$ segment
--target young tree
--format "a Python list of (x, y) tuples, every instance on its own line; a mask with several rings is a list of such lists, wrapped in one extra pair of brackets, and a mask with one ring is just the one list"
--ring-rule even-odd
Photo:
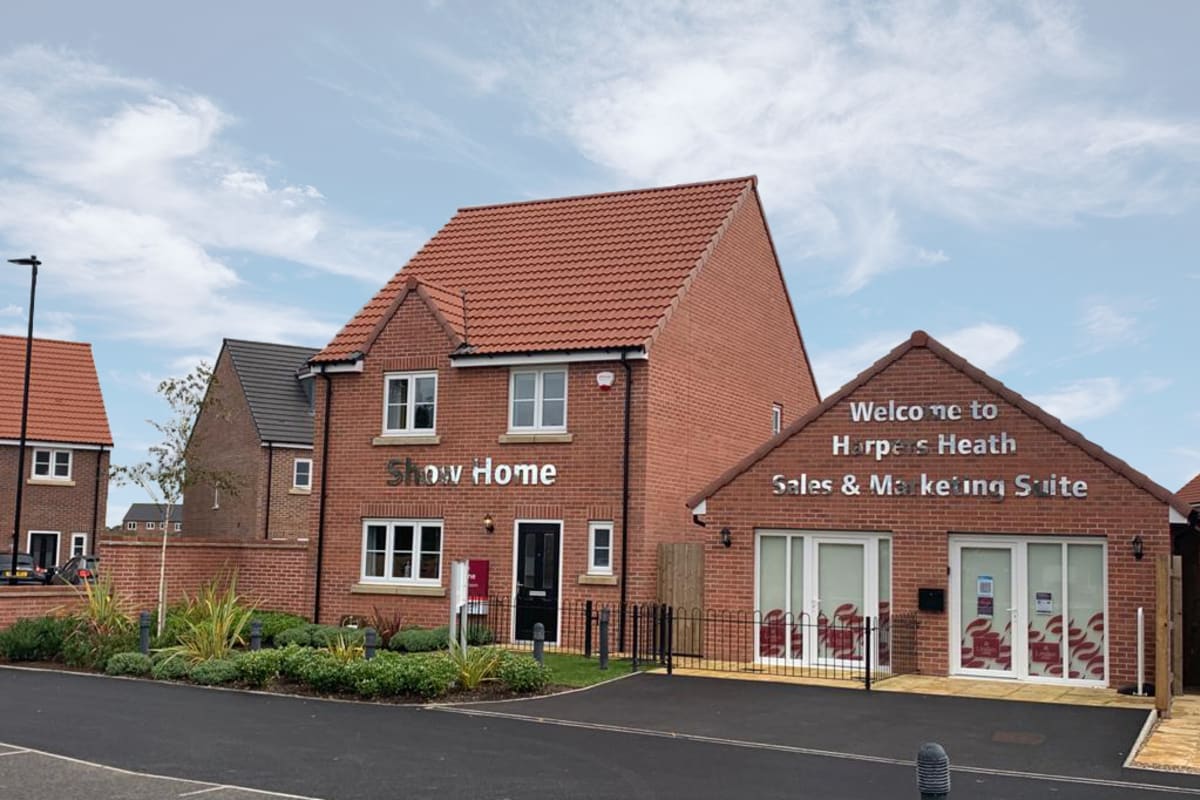
[(166, 401), (171, 411), (171, 416), (164, 421), (147, 420), (161, 436), (161, 441), (149, 448), (150, 460), (132, 465), (112, 467), (111, 477), (119, 485), (136, 485), (142, 488), (162, 513), (160, 567), (157, 598), (157, 634), (162, 635), (166, 620), (166, 579), (165, 570), (168, 538), (173, 509), (181, 503), (185, 490), (199, 484), (208, 484), (229, 495), (237, 495), (239, 477), (231, 471), (216, 469), (194, 458), (188, 459), (189, 447), (196, 444), (194, 426), (201, 412), (224, 416), (213, 388), (216, 382), (212, 369), (202, 362), (189, 374), (181, 378), (168, 378), (159, 384), (157, 391)]

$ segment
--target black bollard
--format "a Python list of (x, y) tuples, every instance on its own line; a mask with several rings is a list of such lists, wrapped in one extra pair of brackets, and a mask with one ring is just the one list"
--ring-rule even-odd
[(368, 626), (364, 633), (364, 653), (365, 659), (369, 660), (374, 658), (376, 654), (377, 644), (377, 634), (374, 628)]
[(257, 651), (261, 649), (262, 643), (262, 625), (261, 621), (257, 619), (252, 619), (250, 625), (250, 651)]
[(610, 611), (608, 607), (601, 608), (599, 619), (599, 670), (605, 670), (608, 668)]
[(533, 625), (533, 657), (538, 664), (544, 664), (544, 650), (545, 628), (543, 623), (538, 622)]
[(639, 640), (639, 606), (634, 604), (633, 609), (632, 649), (631, 658), (631, 671), (637, 672), (639, 664), (638, 658)]
[(917, 758), (917, 777), (921, 800), (944, 800), (949, 796), (950, 782), (949, 759), (943, 747), (936, 743), (925, 743), (920, 747)]
[(149, 655), (150, 649), (150, 638), (151, 616), (149, 611), (142, 611), (139, 616), (139, 636), (140, 652), (144, 655)]

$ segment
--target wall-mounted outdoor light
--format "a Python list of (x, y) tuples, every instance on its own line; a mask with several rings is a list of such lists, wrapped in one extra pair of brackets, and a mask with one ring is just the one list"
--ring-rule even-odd
[(1139, 561), (1143, 559), (1144, 553), (1144, 543), (1142, 537), (1139, 535), (1135, 535), (1131, 542), (1132, 552), (1135, 559)]
[(732, 544), (732, 539), (731, 530), (727, 527), (723, 527), (720, 532), (720, 540), (722, 545), (726, 548), (730, 548)]
[(488, 534), (494, 533), (495, 525), (493, 517), (490, 514), (486, 514), (483, 520), (484, 531)]

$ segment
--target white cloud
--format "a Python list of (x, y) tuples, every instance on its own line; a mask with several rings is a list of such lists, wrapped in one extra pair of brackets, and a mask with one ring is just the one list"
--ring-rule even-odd
[(545, 56), (512, 56), (512, 72), (537, 104), (549, 133), (564, 136), (588, 158), (634, 184), (654, 184), (758, 173), (777, 233), (803, 254), (845, 263), (839, 289), (853, 291), (893, 268), (942, 260), (938, 247), (910, 241), (905, 220), (916, 214), (982, 225), (1065, 225), (1085, 215), (1118, 216), (1174, 210), (1197, 195), (1193, 170), (1171, 168), (1200, 158), (1200, 128), (1195, 121), (1113, 104), (1107, 90), (1120, 65), (1079, 35), (1072, 9), (1050, 4), (938, 3), (865, 4), (818, 0), (798, 3), (627, 3), (545, 7), (525, 5), (524, 32)]
[(1051, 414), (1070, 424), (1103, 417), (1117, 410), (1126, 399), (1127, 392), (1118, 379), (1111, 377), (1102, 377), (1076, 381), (1042, 394), (1033, 395), (1029, 399)]
[(1078, 324), (1087, 339), (1090, 348), (1095, 350), (1136, 340), (1139, 336), (1137, 329), (1137, 318), (1129, 310), (1105, 301), (1093, 299), (1086, 304)]
[[(831, 394), (904, 341), (908, 335), (896, 330), (875, 334), (852, 345), (819, 354), (812, 359), (813, 370), (824, 395)], [(981, 323), (934, 336), (939, 341), (981, 369), (991, 372), (1000, 369), (1021, 346), (1023, 339), (1017, 331), (1009, 327), (991, 323)]]
[(251, 297), (246, 280), (227, 260), (240, 254), (284, 260), (375, 284), (395, 272), (423, 238), (412, 230), (367, 228), (330, 210), (316, 187), (280, 180), (246, 166), (225, 135), (235, 120), (206, 97), (125, 76), (67, 53), (27, 46), (0, 58), (0, 175), (0, 235), (16, 248), (34, 247), (46, 263), (43, 276), (48, 292), (87, 303), (91, 310), (122, 320), (112, 334), (177, 347), (207, 345), (224, 334), (263, 339), (320, 342), (333, 334), (339, 321), (316, 318), (309, 310)]

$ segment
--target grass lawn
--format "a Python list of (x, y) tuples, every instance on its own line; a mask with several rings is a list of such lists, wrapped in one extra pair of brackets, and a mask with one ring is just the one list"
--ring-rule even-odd
[[(551, 671), (551, 685), (577, 687), (585, 687), (632, 672), (630, 659), (610, 659), (607, 670), (599, 670), (599, 657), (586, 658), (581, 655), (557, 653), (545, 653), (544, 663)], [(656, 665), (639, 665), (639, 671), (651, 669)]]

